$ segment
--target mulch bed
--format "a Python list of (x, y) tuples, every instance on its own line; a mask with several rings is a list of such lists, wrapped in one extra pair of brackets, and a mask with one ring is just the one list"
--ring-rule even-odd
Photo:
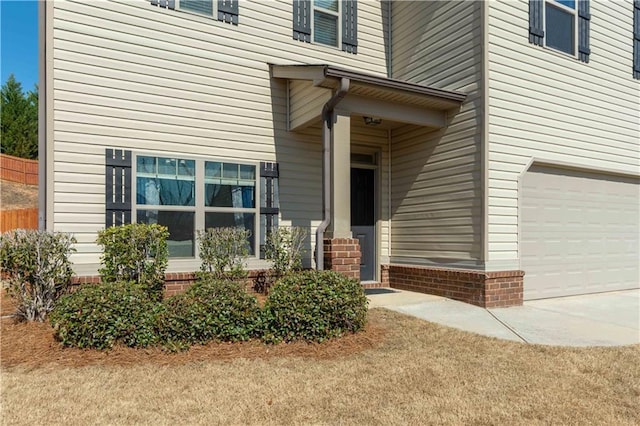
[(196, 345), (185, 351), (172, 353), (157, 347), (142, 349), (135, 349), (119, 346), (109, 351), (87, 350), (64, 347), (54, 339), (52, 327), (48, 323), (18, 322), (13, 318), (6, 318), (14, 311), (15, 306), (4, 291), (0, 291), (0, 313), (3, 317), (0, 321), (0, 363), (3, 368), (19, 367), (34, 368), (77, 367), (95, 365), (114, 365), (123, 366), (150, 363), (160, 365), (176, 365), (196, 362), (242, 358), (299, 357), (321, 359), (331, 359), (349, 356), (378, 346), (384, 341), (386, 333), (384, 326), (370, 316), (369, 322), (363, 331), (321, 343), (313, 343), (299, 342), (274, 345), (266, 345), (259, 341), (235, 343), (212, 343), (205, 345)]

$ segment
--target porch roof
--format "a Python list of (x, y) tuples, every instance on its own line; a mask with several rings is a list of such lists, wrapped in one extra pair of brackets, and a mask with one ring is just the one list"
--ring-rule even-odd
[(270, 64), (271, 74), (274, 78), (286, 79), (290, 81), (289, 94), (289, 118), (290, 130), (305, 127), (320, 118), (321, 108), (339, 86), (342, 78), (349, 79), (350, 83), (348, 95), (340, 105), (341, 109), (350, 111), (356, 115), (368, 115), (378, 117), (399, 124), (416, 124), (436, 128), (444, 127), (446, 123), (446, 111), (458, 108), (466, 98), (467, 94), (374, 75), (324, 64), (314, 65), (282, 65)]

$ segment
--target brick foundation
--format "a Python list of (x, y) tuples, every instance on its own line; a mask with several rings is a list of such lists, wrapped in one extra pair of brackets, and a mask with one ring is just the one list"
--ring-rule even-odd
[(360, 280), (360, 267), (361, 253), (358, 239), (348, 238), (340, 238), (328, 239), (324, 238), (324, 269), (336, 271), (342, 273), (348, 277)]
[(412, 266), (396, 265), (382, 265), (382, 281), (385, 281), (385, 268), (387, 271), (388, 285), (393, 288), (437, 295), (487, 308), (523, 305), (523, 283), (524, 271), (519, 270), (490, 272)]

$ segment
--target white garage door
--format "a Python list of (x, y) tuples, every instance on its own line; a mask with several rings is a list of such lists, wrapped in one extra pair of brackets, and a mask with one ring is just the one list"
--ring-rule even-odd
[(639, 249), (640, 227), (640, 185), (637, 180), (537, 166), (533, 166), (523, 177), (520, 207), (520, 245), (521, 267), (525, 271), (524, 300), (636, 288), (640, 287), (640, 254)]

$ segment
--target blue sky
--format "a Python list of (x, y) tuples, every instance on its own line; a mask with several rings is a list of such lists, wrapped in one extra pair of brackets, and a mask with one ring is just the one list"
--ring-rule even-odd
[(30, 0), (0, 0), (0, 68), (1, 80), (3, 85), (12, 72), (15, 76), (16, 80), (22, 83), (22, 87), (25, 92), (33, 89), (38, 80), (38, 2)]

